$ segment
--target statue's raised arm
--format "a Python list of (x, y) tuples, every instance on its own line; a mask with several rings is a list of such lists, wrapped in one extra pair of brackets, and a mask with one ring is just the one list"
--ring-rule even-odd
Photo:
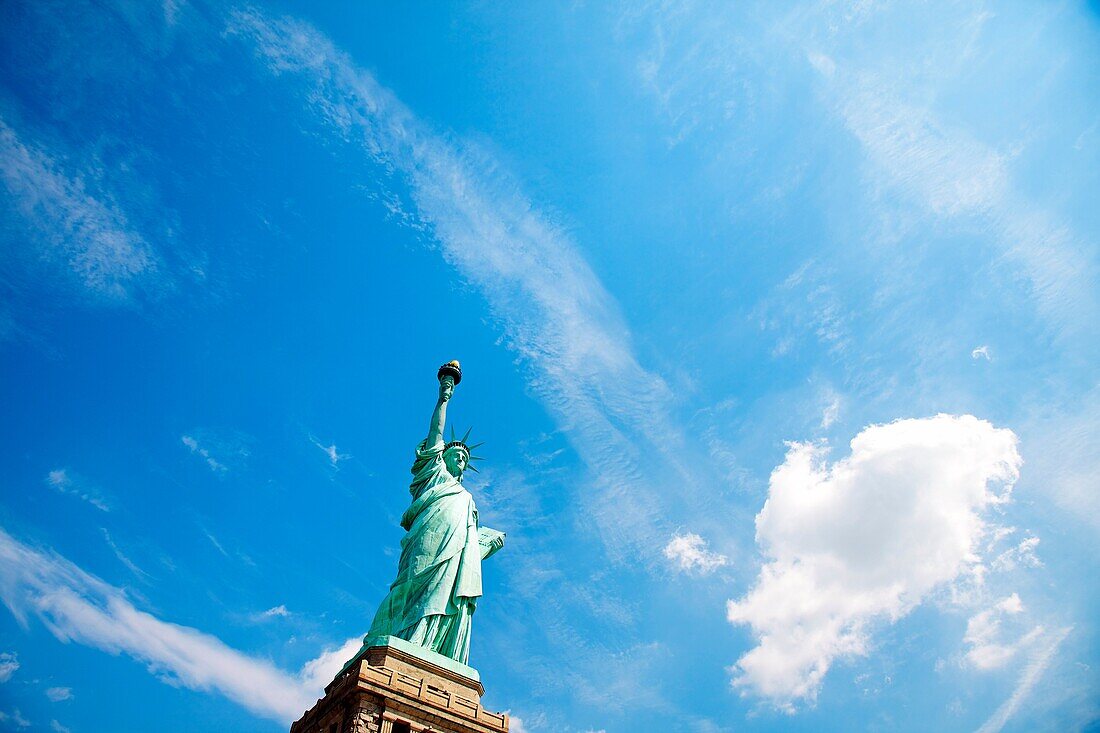
[(452, 361), (440, 367), (438, 374), (439, 382), (439, 395), (433, 413), (426, 441), (426, 447), (433, 447), (443, 439), (446, 418), (447, 404), (453, 395), (455, 386), (461, 379), (461, 369), (458, 361)]

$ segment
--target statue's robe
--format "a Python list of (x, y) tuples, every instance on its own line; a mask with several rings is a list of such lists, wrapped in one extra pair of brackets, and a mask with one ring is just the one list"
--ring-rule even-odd
[(402, 550), (397, 577), (377, 612), (367, 637), (392, 634), (466, 664), (469, 656), (471, 619), (482, 591), (481, 561), (483, 552), (479, 540), (477, 510), (472, 496), (447, 470), (442, 458), (445, 446), (442, 440), (429, 447), (424, 440), (418, 446), (412, 472), (414, 477), (410, 487), (413, 501), (402, 517), (401, 525), (408, 531), (401, 543)]

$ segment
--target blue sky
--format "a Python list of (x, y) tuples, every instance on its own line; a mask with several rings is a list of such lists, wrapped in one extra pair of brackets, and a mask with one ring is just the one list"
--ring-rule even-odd
[(1097, 243), (1100, 239), (1100, 12), (1095, 3), (901, 2), (464, 4), (132, 3), (6, 3), (0, 10), (0, 598), (0, 728), (35, 731), (284, 729), (313, 699), (361, 638), (395, 571), (412, 450), (428, 428), (438, 363), (459, 357), (465, 369), (449, 418), (484, 442), (484, 471), (469, 481), (485, 524), (508, 532), (507, 547), (487, 562), (470, 657), (486, 682), (486, 705), (511, 712), (514, 733), (615, 731), (1094, 730), (1099, 720), (1100, 503)]

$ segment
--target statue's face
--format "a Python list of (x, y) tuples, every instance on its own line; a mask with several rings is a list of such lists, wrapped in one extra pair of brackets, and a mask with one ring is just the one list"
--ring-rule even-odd
[(443, 459), (445, 464), (449, 472), (456, 478), (460, 478), (467, 464), (467, 457), (465, 451), (458, 448), (451, 448), (444, 452)]

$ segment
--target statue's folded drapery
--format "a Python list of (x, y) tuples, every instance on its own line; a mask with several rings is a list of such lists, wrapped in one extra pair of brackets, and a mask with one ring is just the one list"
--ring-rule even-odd
[(443, 461), (444, 443), (440, 440), (430, 447), (423, 440), (417, 448), (410, 490), (413, 500), (400, 521), (407, 532), (401, 543), (402, 550), (397, 577), (377, 612), (367, 637), (392, 634), (464, 663), (468, 662), (471, 618), (482, 590), (481, 560), (484, 552), (479, 541), (477, 510), (472, 496), (447, 470)]

